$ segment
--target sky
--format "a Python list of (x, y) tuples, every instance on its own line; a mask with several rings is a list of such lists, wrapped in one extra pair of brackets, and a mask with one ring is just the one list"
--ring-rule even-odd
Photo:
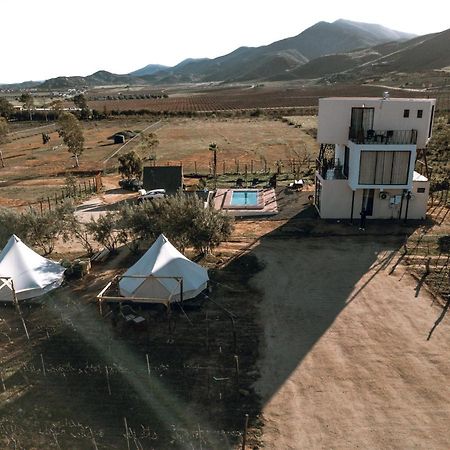
[(421, 35), (450, 29), (447, 1), (429, 0), (417, 7), (417, 1), (376, 0), (372, 2), (325, 0), (316, 1), (286, 0), (159, 0), (0, 0), (0, 34), (2, 38), (0, 72), (0, 84), (34, 80), (43, 80), (57, 76), (88, 75), (98, 70), (105, 70), (115, 73), (127, 73), (149, 64), (174, 65), (187, 58), (216, 57), (226, 54), (241, 46), (258, 46), (296, 35), (319, 21), (332, 22), (340, 18), (362, 22), (377, 23), (393, 29)]

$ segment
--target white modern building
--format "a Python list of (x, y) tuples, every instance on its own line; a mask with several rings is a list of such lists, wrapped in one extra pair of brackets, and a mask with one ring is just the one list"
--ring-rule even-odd
[(426, 215), (427, 203), (429, 191), (429, 182), (427, 178), (415, 171), (417, 151), (425, 148), (431, 136), (435, 105), (435, 99), (412, 99), (390, 98), (386, 92), (382, 98), (324, 98), (319, 100), (318, 134), (317, 139), (320, 146), (320, 152), (317, 164), (315, 194), (315, 205), (321, 217), (327, 219), (358, 219), (364, 209), (367, 219), (424, 219)]

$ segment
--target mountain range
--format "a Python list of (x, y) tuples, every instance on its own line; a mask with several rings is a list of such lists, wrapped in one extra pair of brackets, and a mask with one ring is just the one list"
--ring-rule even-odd
[(56, 77), (43, 82), (38, 87), (44, 89), (58, 89), (75, 87), (122, 84), (170, 84), (184, 82), (225, 82), (274, 81), (328, 77), (338, 74), (348, 77), (386, 71), (417, 71), (441, 69), (450, 65), (450, 30), (423, 36), (418, 36), (389, 29), (380, 25), (356, 22), (340, 19), (332, 23), (319, 22), (296, 36), (288, 38), (261, 47), (241, 47), (226, 55), (211, 59), (187, 59), (173, 67), (151, 64), (125, 75), (118, 75), (103, 70), (85, 77)]

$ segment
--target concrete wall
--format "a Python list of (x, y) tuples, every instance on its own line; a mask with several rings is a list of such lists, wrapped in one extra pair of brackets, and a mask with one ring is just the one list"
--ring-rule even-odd
[[(337, 97), (319, 99), (318, 133), (317, 142), (327, 144), (347, 144), (350, 124), (352, 107), (375, 107), (373, 130), (409, 130), (414, 129), (418, 130), (417, 148), (423, 148), (427, 145), (432, 106), (436, 104), (434, 99), (406, 99), (358, 98)], [(409, 118), (403, 118), (403, 112), (406, 108), (410, 110)], [(420, 108), (424, 111), (422, 118), (417, 118), (417, 112)]]
[[(320, 199), (320, 208), (319, 213), (321, 218), (328, 219), (339, 219), (350, 218), (352, 195), (352, 191), (349, 186), (347, 180), (323, 180), (321, 176), (317, 174), (317, 178), (322, 185), (322, 189)], [(359, 205), (361, 202), (360, 192), (356, 192), (360, 196)]]
[[(324, 219), (350, 219), (352, 198), (352, 190), (349, 186), (347, 180), (323, 180), (320, 175), (316, 175), (322, 186), (319, 216)], [(391, 204), (390, 198), (396, 196), (400, 196), (404, 193), (403, 189), (391, 189), (384, 191), (387, 195), (386, 199), (380, 198), (380, 190), (376, 189), (374, 195), (373, 215), (367, 217), (368, 220), (373, 219), (399, 219), (401, 209), (401, 219), (404, 219), (406, 211), (406, 197), (403, 198), (403, 204)], [(420, 182), (414, 181), (408, 209), (408, 219), (425, 219), (426, 215), (427, 205), (429, 190), (429, 182)], [(362, 206), (363, 193), (363, 189), (355, 190), (353, 216), (354, 220), (359, 220)], [(425, 188), (425, 193), (418, 192), (418, 188)]]

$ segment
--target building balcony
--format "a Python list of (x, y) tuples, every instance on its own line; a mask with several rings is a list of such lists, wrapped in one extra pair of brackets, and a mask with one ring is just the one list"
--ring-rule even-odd
[(349, 140), (356, 144), (393, 145), (416, 145), (417, 141), (417, 130), (412, 129), (410, 130), (372, 130), (374, 129), (365, 130), (359, 127), (358, 129), (350, 127), (349, 130)]
[(316, 169), (318, 173), (319, 173), (323, 180), (345, 180), (349, 177), (345, 173), (345, 168), (339, 162), (339, 160), (332, 159), (328, 159), (324, 158), (325, 159), (316, 159)]

